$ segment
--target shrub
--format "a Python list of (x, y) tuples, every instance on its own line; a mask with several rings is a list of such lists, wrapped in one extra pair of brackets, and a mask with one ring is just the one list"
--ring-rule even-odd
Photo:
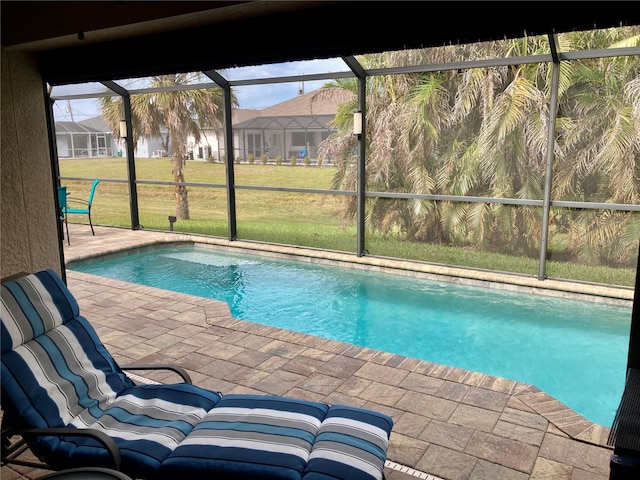
[(306, 166), (310, 166), (311, 162), (310, 157), (307, 155), (305, 155), (303, 161), (304, 165)]
[(275, 161), (276, 165), (281, 165), (283, 161), (283, 157), (281, 155), (277, 155), (279, 156), (276, 156)]
[(253, 154), (249, 154), (247, 158), (248, 163), (252, 165), (255, 163), (255, 155)]
[(293, 154), (289, 159), (289, 163), (293, 166), (295, 166), (297, 162), (297, 160), (295, 156)]
[(266, 165), (268, 161), (268, 156), (266, 154), (262, 154), (260, 157), (260, 161), (262, 165)]

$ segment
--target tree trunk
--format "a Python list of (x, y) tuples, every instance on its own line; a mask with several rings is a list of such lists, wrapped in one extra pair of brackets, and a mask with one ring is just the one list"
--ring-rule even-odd
[(174, 194), (176, 201), (176, 220), (186, 220), (190, 219), (187, 191), (185, 184), (184, 186), (185, 181), (183, 172), (184, 166), (184, 158), (178, 154), (174, 154), (172, 158), (173, 166), (174, 182), (183, 184), (174, 186)]

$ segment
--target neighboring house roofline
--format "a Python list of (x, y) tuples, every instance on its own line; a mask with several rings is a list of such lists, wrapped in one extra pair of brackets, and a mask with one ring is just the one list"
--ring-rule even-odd
[(77, 122), (61, 121), (59, 122), (55, 122), (56, 133), (104, 133), (104, 131), (97, 129), (82, 123), (83, 122)]
[(289, 129), (293, 128), (310, 129), (331, 129), (330, 123), (336, 115), (330, 114), (325, 115), (298, 115), (276, 116), (262, 116), (253, 118), (233, 125), (233, 129)]

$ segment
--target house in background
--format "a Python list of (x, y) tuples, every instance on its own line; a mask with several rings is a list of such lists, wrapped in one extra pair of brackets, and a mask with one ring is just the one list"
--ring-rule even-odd
[[(303, 93), (291, 99), (260, 110), (234, 109), (232, 113), (232, 122), (234, 145), (234, 159), (246, 160), (252, 154), (257, 161), (265, 153), (270, 160), (280, 155), (285, 161), (293, 156), (301, 159), (307, 156), (311, 159), (317, 159), (319, 146), (334, 130), (331, 123), (337, 112), (340, 105), (353, 99), (351, 92), (336, 90), (327, 95), (317, 96), (318, 91)], [(226, 157), (225, 153), (224, 136), (216, 134), (212, 129), (204, 128), (200, 141), (196, 143), (192, 136), (187, 143), (191, 158), (204, 160), (223, 161)]]
[[(96, 116), (85, 120), (77, 122), (59, 121), (55, 122), (56, 141), (58, 158), (62, 159), (77, 158), (112, 157), (123, 156), (127, 150), (123, 141), (114, 137), (104, 120), (102, 116)], [(158, 158), (163, 156), (164, 149), (160, 138), (145, 138), (138, 138), (135, 150), (137, 158)]]
[(55, 123), (56, 140), (58, 159), (76, 158), (112, 157), (117, 155), (118, 147), (111, 133), (102, 119), (102, 117), (95, 117), (79, 122), (60, 121)]
[[(233, 109), (232, 114), (232, 124), (234, 143), (234, 158), (245, 161), (252, 154), (257, 161), (264, 153), (270, 161), (280, 156), (286, 161), (292, 157), (302, 160), (306, 156), (315, 161), (318, 156), (318, 147), (334, 130), (331, 124), (341, 104), (352, 100), (351, 92), (336, 90), (329, 94), (318, 96), (318, 91), (303, 93), (294, 98), (260, 110), (250, 109)], [(127, 149), (121, 140), (114, 137), (101, 115), (78, 122), (59, 121), (55, 124), (58, 159), (74, 158), (114, 157), (122, 156)], [(226, 157), (224, 135), (218, 134), (211, 128), (203, 128), (199, 143), (192, 137), (187, 138), (189, 159), (211, 161), (224, 161)], [(134, 154), (139, 158), (159, 158), (172, 154), (165, 150), (161, 138), (138, 138)]]
[[(167, 153), (160, 137), (139, 137), (136, 143), (135, 150), (135, 156), (139, 158), (159, 158), (166, 157)], [(125, 151), (124, 141), (122, 145), (122, 150)]]

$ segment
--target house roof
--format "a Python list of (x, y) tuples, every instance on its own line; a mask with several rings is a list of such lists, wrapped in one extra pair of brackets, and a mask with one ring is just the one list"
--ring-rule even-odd
[(101, 115), (89, 118), (78, 123), (84, 126), (95, 129), (101, 132), (109, 132), (110, 130), (106, 123)]
[[(305, 115), (330, 115), (334, 116), (337, 112), (339, 105), (348, 101), (356, 97), (350, 92), (339, 89), (334, 89), (328, 90), (318, 89), (308, 93), (304, 93), (293, 98), (269, 107), (259, 110), (261, 116), (279, 116), (292, 115), (296, 116)], [(323, 95), (319, 95), (322, 91)]]
[(233, 125), (244, 122), (253, 118), (260, 116), (260, 110), (250, 109), (233, 109), (232, 114), (232, 121)]
[(78, 122), (60, 121), (55, 121), (55, 127), (56, 133), (112, 133), (101, 115), (98, 115)]
[(86, 123), (88, 121), (78, 122), (60, 121), (55, 123), (56, 133), (103, 133), (108, 130), (105, 125), (104, 129), (95, 128), (91, 126)]
[(233, 124), (234, 128), (305, 128), (309, 129), (318, 128), (329, 128), (328, 124), (336, 114), (340, 105), (353, 99), (354, 95), (350, 92), (339, 89), (318, 89), (310, 92), (301, 94), (293, 98), (260, 110), (246, 110), (240, 109), (234, 110)]
[[(350, 100), (354, 94), (343, 90), (324, 90), (318, 89), (260, 110), (254, 109), (233, 109), (233, 128), (279, 129), (290, 128), (299, 129), (325, 129), (330, 128), (329, 123), (335, 115), (340, 104)], [(97, 132), (111, 132), (102, 116), (96, 116), (79, 122), (70, 122), (62, 121), (56, 122), (56, 133)]]
[(335, 115), (301, 115), (299, 116), (272, 116), (258, 117), (233, 125), (235, 129), (268, 129), (272, 130), (295, 129), (304, 129), (308, 130), (321, 129), (330, 129), (330, 123)]

